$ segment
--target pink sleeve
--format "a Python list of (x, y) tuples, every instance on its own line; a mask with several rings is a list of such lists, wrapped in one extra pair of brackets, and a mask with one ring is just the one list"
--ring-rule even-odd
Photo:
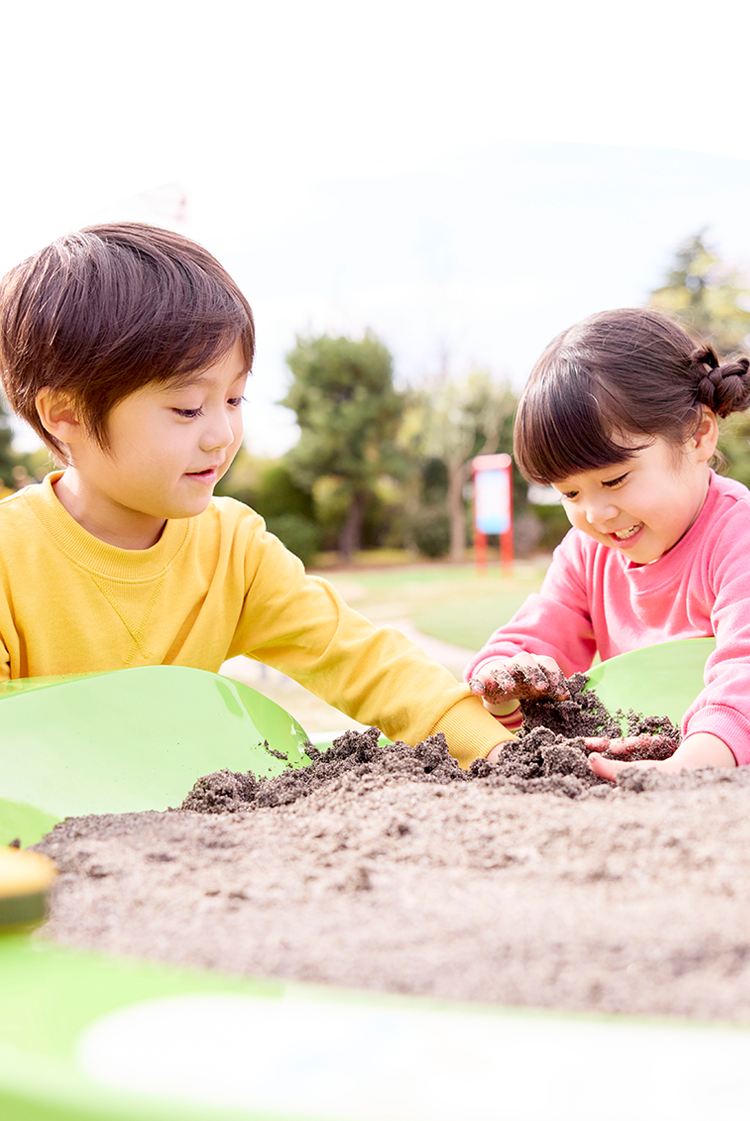
[(579, 548), (578, 535), (572, 530), (556, 550), (539, 593), (531, 595), (509, 621), (498, 628), (463, 671), (467, 681), (483, 662), (495, 656), (511, 656), (523, 652), (553, 657), (566, 676), (589, 668), (596, 651), (585, 578), (585, 564)]
[(736, 509), (732, 518), (723, 522), (713, 540), (705, 564), (706, 570), (704, 577), (708, 593), (714, 597), (711, 613), (711, 622), (717, 642), (716, 648), (707, 661), (705, 672), (705, 687), (685, 715), (682, 726), (683, 736), (704, 732), (712, 734), (723, 740), (734, 754), (739, 766), (750, 764), (750, 564), (747, 559), (750, 548), (750, 517), (745, 510)]

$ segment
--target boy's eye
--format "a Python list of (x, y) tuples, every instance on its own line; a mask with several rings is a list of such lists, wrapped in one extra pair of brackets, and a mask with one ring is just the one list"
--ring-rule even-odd
[(602, 485), (608, 488), (612, 488), (617, 486), (624, 482), (627, 477), (627, 473), (626, 473), (616, 478), (605, 482)]
[(234, 407), (239, 407), (243, 401), (247, 399), (243, 396), (228, 399), (229, 404)]
[(561, 498), (564, 500), (572, 500), (576, 498), (579, 492), (575, 490), (561, 493)]
[(202, 409), (201, 407), (193, 409), (174, 409), (174, 412), (179, 416), (184, 418), (191, 419), (202, 415)]

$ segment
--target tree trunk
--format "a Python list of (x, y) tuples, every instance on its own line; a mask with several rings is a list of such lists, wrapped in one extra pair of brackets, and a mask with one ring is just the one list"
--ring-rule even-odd
[(361, 541), (361, 533), (363, 521), (366, 497), (365, 492), (355, 491), (352, 496), (351, 501), (344, 524), (339, 535), (339, 553), (341, 562), (347, 564), (351, 563), (355, 552), (359, 549)]
[(448, 495), (448, 505), (451, 531), (450, 558), (451, 562), (458, 564), (463, 562), (465, 549), (465, 512), (463, 496), (464, 486), (471, 473), (471, 460), (463, 462), (457, 461), (449, 461), (447, 465), (449, 478)]

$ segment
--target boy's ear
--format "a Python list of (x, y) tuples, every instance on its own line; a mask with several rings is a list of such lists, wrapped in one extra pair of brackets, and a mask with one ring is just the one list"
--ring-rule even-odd
[(67, 444), (75, 442), (77, 437), (80, 438), (82, 427), (79, 421), (73, 400), (69, 395), (49, 387), (44, 387), (38, 391), (35, 400), (37, 412), (46, 431), (62, 443)]
[(719, 435), (718, 419), (713, 410), (703, 407), (701, 420), (692, 438), (693, 445), (699, 462), (704, 462), (710, 460), (716, 451)]

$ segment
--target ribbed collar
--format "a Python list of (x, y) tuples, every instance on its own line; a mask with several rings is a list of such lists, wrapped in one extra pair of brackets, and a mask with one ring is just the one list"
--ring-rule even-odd
[(63, 475), (61, 470), (47, 474), (42, 483), (27, 487), (18, 497), (26, 502), (58, 549), (77, 565), (105, 577), (123, 580), (141, 580), (154, 578), (166, 569), (183, 546), (191, 532), (192, 518), (168, 520), (159, 541), (146, 550), (127, 550), (105, 543), (85, 530), (67, 511), (56, 496), (52, 484)]

